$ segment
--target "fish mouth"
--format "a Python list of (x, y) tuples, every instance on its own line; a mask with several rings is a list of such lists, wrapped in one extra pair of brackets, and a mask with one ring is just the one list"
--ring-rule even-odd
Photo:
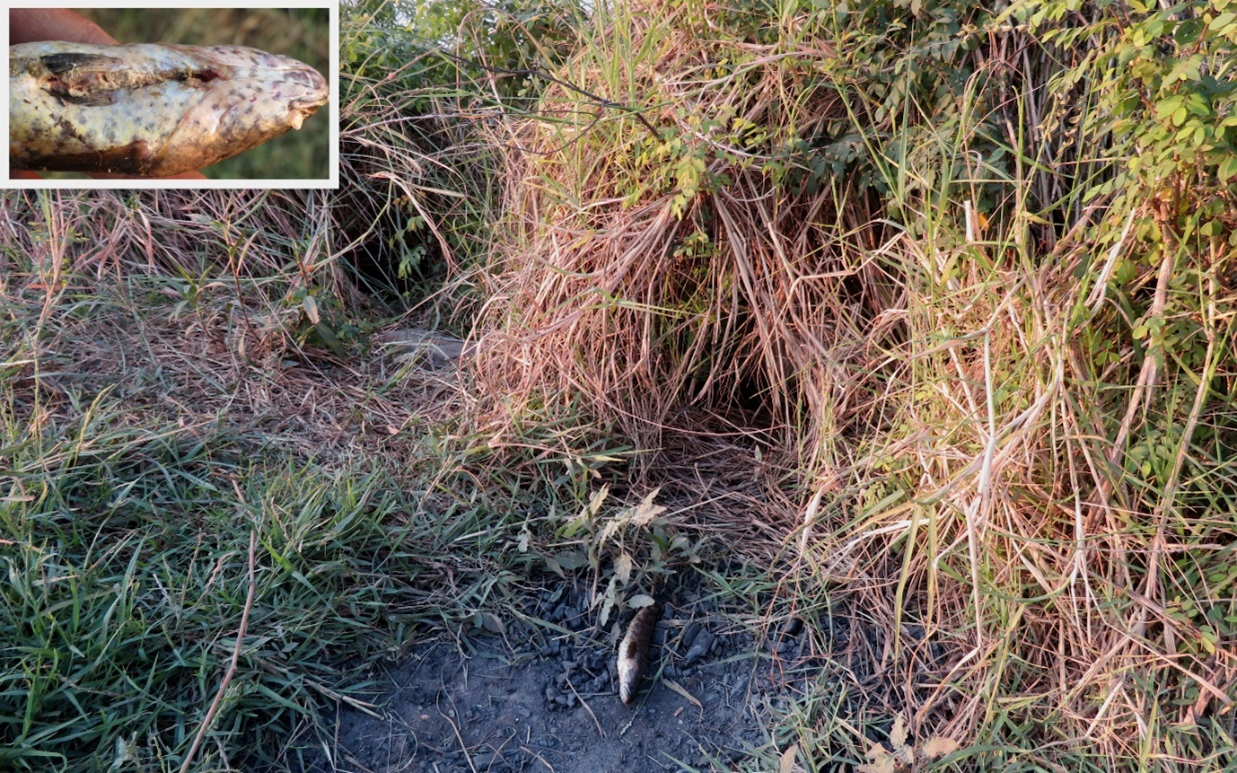
[(329, 101), (329, 90), (323, 76), (315, 69), (307, 68), (289, 72), (286, 76), (288, 81), (302, 89), (303, 93), (289, 99), (288, 104), (289, 109), (288, 120), (294, 130), (300, 130), (302, 122)]
[(287, 73), (287, 80), (301, 88), (302, 92), (288, 100), (289, 112), (288, 119), (294, 130), (299, 130), (303, 121), (314, 113), (329, 101), (329, 90), (325, 80), (321, 74), (313, 69), (306, 68), (297, 70)]
[(329, 102), (329, 94), (323, 93), (321, 94), (301, 97), (291, 100), (289, 104), (292, 109), (313, 111)]

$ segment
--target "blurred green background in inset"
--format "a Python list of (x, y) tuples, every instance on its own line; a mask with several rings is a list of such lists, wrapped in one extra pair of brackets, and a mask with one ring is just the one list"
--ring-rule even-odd
[[(329, 8), (274, 9), (270, 8), (249, 9), (235, 8), (116, 9), (88, 8), (74, 10), (95, 22), (121, 43), (163, 43), (193, 45), (241, 45), (291, 57), (312, 66), (329, 80), (330, 42)], [(201, 170), (208, 177), (214, 179), (329, 179), (330, 111), (326, 105), (305, 121), (300, 131), (290, 131), (249, 151)]]

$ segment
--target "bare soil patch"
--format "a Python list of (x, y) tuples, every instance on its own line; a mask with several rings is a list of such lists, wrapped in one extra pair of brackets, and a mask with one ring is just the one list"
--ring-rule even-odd
[[(596, 610), (588, 610), (586, 589), (544, 590), (523, 610), (488, 626), (503, 632), (449, 641), (443, 636), (419, 645), (399, 662), (370, 675), (379, 686), (381, 711), (371, 714), (349, 707), (338, 716), (336, 758), (318, 769), (346, 771), (553, 771), (582, 773), (736, 769), (755, 749), (769, 745), (770, 719), (806, 691), (820, 692), (841, 684), (839, 661), (815, 647), (822, 637), (810, 636), (797, 618), (762, 633), (760, 626), (739, 622), (699, 590), (670, 592), (660, 620), (651, 653), (652, 663), (638, 700), (627, 706), (619, 701), (614, 669), (616, 625), (599, 631)], [(827, 640), (845, 646), (851, 630), (840, 618)]]

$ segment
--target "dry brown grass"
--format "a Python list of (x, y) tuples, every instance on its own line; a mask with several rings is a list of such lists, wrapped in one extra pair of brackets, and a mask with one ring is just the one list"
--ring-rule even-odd
[[(693, 407), (756, 414), (756, 425), (777, 425), (807, 467), (846, 465), (847, 451), (837, 445), (855, 423), (871, 419), (872, 397), (858, 386), (874, 345), (891, 332), (881, 314), (901, 304), (901, 289), (875, 249), (882, 234), (865, 199), (845, 189), (809, 186), (790, 196), (777, 168), (797, 161), (779, 136), (752, 139), (750, 127), (782, 127), (801, 118), (803, 136), (845, 113), (826, 89), (802, 90), (803, 61), (778, 46), (719, 40), (698, 33), (684, 9), (655, 21), (634, 8), (631, 30), (616, 22), (593, 45), (615, 56), (606, 62), (590, 48), (559, 74), (595, 96), (644, 111), (661, 135), (654, 141), (640, 123), (561, 86), (551, 87), (541, 105), (548, 120), (522, 121), (494, 140), (508, 149), (505, 179), (510, 226), (482, 280), (490, 300), (479, 323), (483, 354), (475, 369), (481, 382), (509, 406), (545, 401), (550, 411), (583, 394), (592, 415), (644, 449), (660, 449), (667, 430), (691, 430), (695, 419), (685, 413)], [(657, 55), (619, 66), (635, 39)], [(715, 64), (726, 59), (744, 62), (728, 71)]]
[[(1188, 244), (1152, 200), (1134, 213), (1103, 213), (1104, 200), (1074, 209), (1060, 233), (1036, 209), (1062, 197), (1060, 169), (1077, 162), (1079, 148), (1051, 137), (1011, 152), (1054, 162), (1017, 164), (987, 222), (976, 215), (977, 189), (994, 182), (990, 169), (971, 168), (979, 119), (885, 158), (901, 177), (896, 218), (841, 182), (814, 189), (780, 173), (797, 159), (777, 140), (792, 124), (802, 137), (844, 113), (834, 93), (809, 76), (811, 56), (781, 58), (786, 51), (829, 52), (832, 44), (788, 33), (774, 46), (729, 39), (688, 10), (645, 15), (638, 4), (620, 5), (558, 76), (608, 104), (559, 86), (549, 89), (540, 119), (519, 123), (494, 140), (508, 150), (505, 182), (510, 226), (481, 281), (489, 298), (476, 330), (482, 349), (475, 368), (494, 448), (569, 458), (571, 435), (538, 436), (537, 424), (562, 415), (609, 425), (639, 448), (636, 490), (659, 483), (678, 515), (773, 569), (803, 610), (841, 595), (855, 620), (880, 629), (879, 646), (858, 645), (880, 687), (855, 681), (865, 722), (904, 712), (917, 738), (937, 734), (1002, 749), (1000, 759), (1106, 770), (1140, 760), (1221, 759), (1237, 675), (1219, 618), (1235, 612), (1225, 573), (1236, 529), (1220, 511), (1235, 504), (1224, 434), (1235, 412), (1215, 377), (1233, 369), (1235, 294), (1224, 280), (1235, 254), (1222, 240)], [(1024, 67), (1013, 55), (984, 62), (965, 89), (976, 105), (1012, 105), (1008, 74)], [(1044, 89), (1034, 110), (1069, 116), (1077, 97)], [(1155, 215), (1162, 237), (1133, 236), (1128, 223)], [(991, 49), (1015, 53), (1035, 44), (1015, 30)], [(1175, 333), (1174, 345), (1131, 331), (1142, 323)], [(1114, 285), (1109, 269), (1116, 262), (1133, 276)], [(825, 734), (831, 716), (801, 729)], [(767, 132), (757, 142), (741, 117)], [(640, 109), (659, 136), (630, 116)]]
[[(3, 302), (16, 334), (4, 337), (10, 360), (24, 363), (9, 378), (27, 386), (25, 404), (49, 410), (85, 395), (109, 392), (132, 405), (134, 426), (154, 421), (170, 426), (228, 427), (307, 458), (410, 457), (418, 439), (407, 431), (458, 411), (459, 385), (453, 373), (402, 365), (380, 348), (359, 359), (360, 342), (343, 337), (349, 317), (340, 301), (358, 298), (352, 282), (331, 257), (322, 195), (211, 191), (132, 194), (117, 192), (23, 194), (0, 199), (0, 236), (23, 260), (0, 259), (4, 269)], [(314, 296), (313, 315), (337, 332), (334, 352), (313, 323), (305, 297)], [(74, 307), (78, 297), (91, 299), (89, 314)]]

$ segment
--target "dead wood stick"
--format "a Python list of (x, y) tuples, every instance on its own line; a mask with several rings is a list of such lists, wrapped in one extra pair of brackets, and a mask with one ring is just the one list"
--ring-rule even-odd
[(231, 661), (208, 711), (180, 768), (180, 773), (187, 773), (196, 753), (220, 706), (227, 689), (237, 670), (241, 650), (247, 630), (250, 615), (256, 592), (255, 567), (256, 543), (256, 530), (251, 529), (248, 554), (248, 583), (247, 596), (241, 619)]

